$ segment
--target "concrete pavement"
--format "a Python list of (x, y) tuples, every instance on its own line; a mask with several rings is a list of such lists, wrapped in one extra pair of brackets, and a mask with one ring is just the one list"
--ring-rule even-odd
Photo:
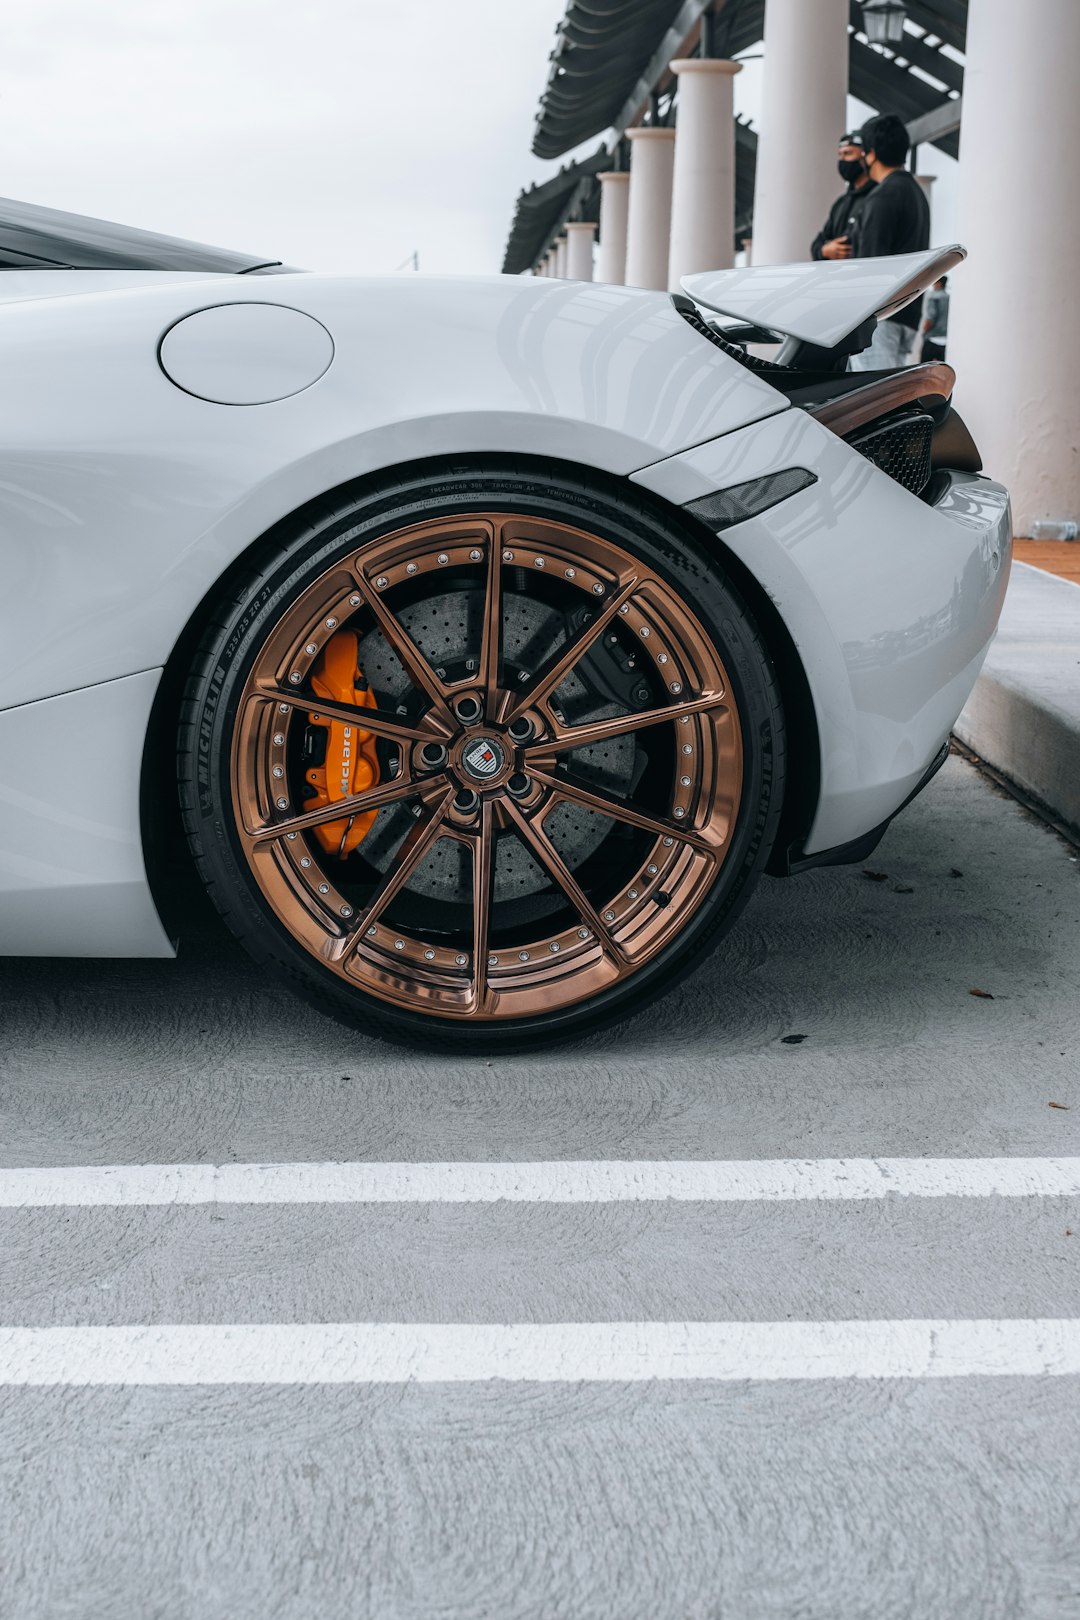
[[(759, 1617), (1069, 1617), (1080, 1609), (1080, 1377), (1000, 1377), (547, 1383), (383, 1383), (0, 1388), (0, 1603), (6, 1620), (335, 1616), (755, 1620)], [(1080, 868), (1075, 851), (957, 758), (892, 829), (869, 865), (765, 884), (721, 953), (677, 995), (615, 1031), (560, 1051), (489, 1061), (407, 1054), (337, 1027), (267, 986), (206, 914), (180, 963), (0, 963), (0, 1188), (9, 1167), (355, 1162), (712, 1161), (771, 1161), (1080, 1156)], [(1080, 1319), (1080, 1199), (1073, 1193), (975, 1197), (958, 1182), (933, 1196), (729, 1198), (391, 1202), (54, 1205), (0, 1208), (0, 1330), (124, 1324), (597, 1324), (761, 1324)]]

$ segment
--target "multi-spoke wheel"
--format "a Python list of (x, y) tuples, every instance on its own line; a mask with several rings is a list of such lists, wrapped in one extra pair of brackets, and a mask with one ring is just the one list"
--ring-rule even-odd
[(671, 984), (721, 932), (766, 856), (779, 805), (783, 729), (768, 661), (743, 608), (692, 540), (669, 536), (649, 509), (529, 475), (435, 477), (354, 501), (280, 550), (213, 628), (191, 682), (181, 734), (181, 792), (193, 846), (216, 901), (253, 954), (287, 969), (332, 1010), (406, 1032), (452, 1031), (493, 1042), (562, 1034), (606, 1020)]

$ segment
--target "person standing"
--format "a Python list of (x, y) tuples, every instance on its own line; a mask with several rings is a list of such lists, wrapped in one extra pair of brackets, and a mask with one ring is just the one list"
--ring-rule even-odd
[[(867, 121), (861, 132), (866, 164), (876, 187), (862, 210), (858, 225), (854, 257), (872, 257), (909, 253), (929, 248), (930, 209), (921, 187), (904, 166), (910, 143), (905, 124), (896, 114), (881, 114)], [(893, 369), (904, 366), (919, 323), (921, 306), (917, 302), (878, 322), (871, 346), (851, 359), (851, 370)]]
[(866, 165), (860, 132), (843, 133), (839, 140), (837, 168), (841, 178), (847, 182), (847, 189), (833, 204), (824, 226), (811, 244), (811, 257), (815, 260), (837, 260), (851, 257), (854, 250), (853, 242), (862, 208), (875, 187)]
[(922, 341), (921, 359), (925, 362), (943, 361), (945, 357), (945, 344), (947, 335), (949, 298), (947, 287), (947, 277), (943, 275), (926, 295), (923, 307), (923, 316), (919, 328)]

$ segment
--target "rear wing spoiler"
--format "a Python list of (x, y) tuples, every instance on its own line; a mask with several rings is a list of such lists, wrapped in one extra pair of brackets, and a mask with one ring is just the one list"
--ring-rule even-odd
[(813, 262), (702, 272), (682, 278), (682, 289), (696, 304), (779, 334), (831, 350), (869, 321), (885, 318), (911, 302), (966, 258), (966, 249), (956, 244), (918, 253), (863, 259)]

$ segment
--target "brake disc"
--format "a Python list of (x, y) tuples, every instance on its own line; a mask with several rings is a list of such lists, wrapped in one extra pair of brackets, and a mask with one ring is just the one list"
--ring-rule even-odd
[[(422, 598), (399, 611), (399, 622), (443, 679), (463, 678), (473, 672), (484, 608), (483, 589), (465, 588)], [(503, 660), (510, 679), (521, 685), (567, 641), (571, 629), (564, 611), (519, 590), (506, 590), (503, 606)], [(577, 775), (604, 791), (621, 796), (635, 786), (636, 740), (630, 733), (576, 750), (568, 756)], [(416, 704), (415, 692), (379, 630), (372, 630), (358, 644), (357, 660), (382, 707), (408, 714)], [(471, 878), (463, 846), (450, 840), (437, 840), (409, 887), (428, 898), (459, 904), (469, 902)], [(612, 824), (598, 814), (566, 804), (554, 811), (545, 824), (551, 840), (570, 869), (575, 871), (601, 847)], [(516, 836), (503, 836), (498, 842), (493, 883), (493, 903), (527, 898), (551, 887), (549, 879)], [(607, 692), (599, 692), (574, 672), (559, 687), (558, 698), (570, 721), (580, 724), (621, 712), (608, 682), (612, 677), (622, 686), (626, 674), (609, 658)], [(410, 824), (409, 810), (394, 806), (379, 813), (363, 842), (363, 858), (381, 873), (388, 869)]]

